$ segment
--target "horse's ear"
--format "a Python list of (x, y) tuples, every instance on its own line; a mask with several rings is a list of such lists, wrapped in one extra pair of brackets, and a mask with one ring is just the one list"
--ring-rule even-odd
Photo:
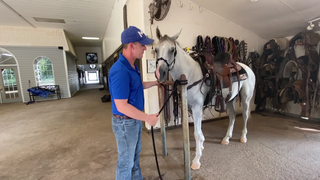
[(179, 32), (175, 35), (172, 37), (171, 37), (175, 42), (176, 38), (177, 40), (182, 30), (181, 28), (180, 32)]
[(156, 31), (156, 35), (159, 40), (163, 37), (162, 36), (158, 27), (157, 25)]

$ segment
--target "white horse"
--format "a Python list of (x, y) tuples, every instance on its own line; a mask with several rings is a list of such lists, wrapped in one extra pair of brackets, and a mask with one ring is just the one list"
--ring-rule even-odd
[[(157, 27), (156, 33), (159, 40), (155, 49), (157, 56), (157, 64), (156, 75), (159, 82), (165, 82), (167, 79), (169, 71), (171, 76), (174, 81), (180, 78), (181, 74), (185, 74), (189, 85), (203, 78), (203, 75), (199, 64), (188, 54), (181, 48), (176, 40), (180, 36), (181, 31), (172, 37), (166, 35), (162, 36), (159, 29)], [(200, 160), (204, 148), (203, 143), (205, 139), (201, 129), (201, 125), (203, 110), (203, 105), (205, 100), (205, 96), (210, 88), (203, 83), (201, 87), (202, 82), (197, 84), (187, 91), (187, 99), (189, 107), (192, 109), (194, 124), (194, 134), (196, 142), (196, 154), (192, 162), (191, 167), (193, 169), (199, 169), (201, 165)], [(240, 141), (243, 143), (247, 143), (247, 121), (250, 114), (249, 104), (254, 93), (255, 83), (255, 76), (252, 70), (244, 64), (238, 63), (247, 73), (247, 79), (240, 82), (240, 90), (244, 121), (242, 133)], [(228, 144), (229, 140), (232, 136), (236, 112), (235, 113), (234, 99), (238, 94), (238, 82), (232, 84), (232, 89), (233, 91), (231, 95), (230, 101), (226, 103), (229, 115), (229, 126), (226, 135), (220, 144)], [(226, 88), (221, 91), (224, 96), (229, 93), (229, 88)]]

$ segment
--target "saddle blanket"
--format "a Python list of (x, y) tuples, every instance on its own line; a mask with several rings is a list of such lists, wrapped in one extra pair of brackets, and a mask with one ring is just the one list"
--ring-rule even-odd
[[(239, 77), (240, 78), (239, 81), (241, 81), (247, 79), (247, 73), (243, 73), (245, 74), (240, 74)], [(237, 82), (238, 81), (237, 76), (233, 76), (230, 78), (232, 82)]]
[[(239, 81), (241, 81), (247, 79), (247, 75), (246, 71), (242, 68), (239, 72)], [(237, 73), (235, 72), (230, 75), (232, 75), (230, 79), (231, 79), (231, 82), (237, 82), (238, 81), (237, 77)]]

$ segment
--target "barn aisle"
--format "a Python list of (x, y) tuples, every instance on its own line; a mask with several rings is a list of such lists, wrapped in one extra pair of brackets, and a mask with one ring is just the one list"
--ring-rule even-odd
[[(91, 89), (83, 91), (78, 91), (73, 98), (40, 102), (28, 105), (20, 103), (0, 104), (0, 180), (64, 180), (68, 179), (81, 180), (111, 180), (115, 178), (117, 155), (116, 143), (111, 126), (111, 103), (102, 103), (100, 99), (107, 92), (96, 89)], [(320, 123), (300, 121), (300, 119), (269, 113), (264, 113), (268, 116), (252, 114), (252, 118), (248, 123), (248, 143), (244, 144), (239, 142), (242, 124), (242, 116), (237, 117), (235, 125), (233, 138), (229, 145), (221, 145), (220, 141), (227, 131), (228, 119), (207, 122), (203, 124), (203, 132), (206, 139), (201, 160), (202, 165), (200, 170), (192, 171), (193, 179), (220, 179), (224, 180), (235, 179), (320, 179)], [(168, 180), (176, 180), (183, 179), (183, 159), (182, 132), (181, 128), (167, 130), (168, 156), (161, 157), (161, 144), (160, 133), (156, 132), (155, 136), (161, 172), (166, 173), (163, 179)], [(143, 174), (154, 178), (157, 174), (153, 153), (151, 135), (145, 131), (142, 137), (141, 165)], [(193, 135), (193, 126), (190, 126), (191, 161), (195, 153), (195, 141)]]

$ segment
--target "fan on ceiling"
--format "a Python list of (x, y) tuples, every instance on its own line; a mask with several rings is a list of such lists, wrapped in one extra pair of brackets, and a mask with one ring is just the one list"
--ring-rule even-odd
[(151, 24), (153, 24), (153, 19), (159, 21), (163, 20), (166, 16), (170, 8), (171, 2), (171, 0), (153, 0), (151, 4), (150, 2), (149, 9), (149, 11), (151, 19), (150, 20)]

